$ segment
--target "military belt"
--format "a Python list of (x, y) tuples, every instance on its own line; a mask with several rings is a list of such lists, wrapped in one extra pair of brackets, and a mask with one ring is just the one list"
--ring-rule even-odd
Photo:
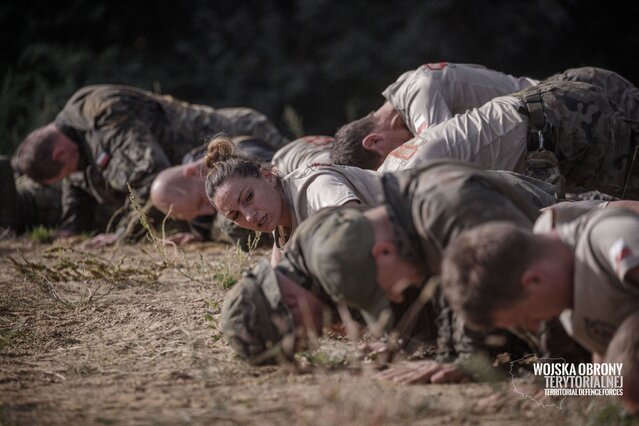
[(551, 125), (548, 121), (545, 112), (543, 104), (543, 99), (539, 93), (534, 93), (523, 98), (525, 107), (519, 109), (519, 112), (528, 117), (530, 122), (529, 136), (527, 140), (527, 150), (530, 151), (546, 150), (554, 152), (555, 145), (550, 136)]

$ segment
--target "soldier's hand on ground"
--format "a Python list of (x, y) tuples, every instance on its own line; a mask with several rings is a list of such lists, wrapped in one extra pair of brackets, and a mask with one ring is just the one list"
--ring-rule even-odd
[(440, 364), (442, 368), (431, 377), (430, 381), (435, 384), (452, 383), (462, 383), (469, 382), (470, 378), (464, 371), (460, 369), (458, 365), (451, 363)]
[(168, 236), (161, 241), (166, 245), (167, 244), (171, 245), (174, 244), (181, 245), (185, 245), (194, 242), (198, 242), (202, 241), (202, 237), (194, 233), (188, 232), (181, 232)]
[(110, 246), (116, 243), (119, 237), (114, 233), (109, 233), (107, 234), (99, 234), (94, 237), (90, 239), (85, 243), (85, 247), (90, 248), (98, 248), (103, 247)]
[(431, 360), (424, 360), (422, 361), (416, 361), (408, 362), (393, 366), (386, 370), (377, 374), (376, 377), (383, 380), (389, 380), (394, 383), (403, 384), (432, 383), (451, 383), (464, 381), (467, 377), (455, 364), (441, 363)]

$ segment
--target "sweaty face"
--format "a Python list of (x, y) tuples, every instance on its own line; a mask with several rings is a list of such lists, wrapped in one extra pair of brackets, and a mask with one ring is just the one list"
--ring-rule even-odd
[(213, 202), (216, 209), (239, 226), (251, 230), (263, 232), (273, 232), (283, 222), (285, 201), (274, 176), (269, 177), (261, 176), (257, 178), (253, 177), (230, 177), (218, 187)]

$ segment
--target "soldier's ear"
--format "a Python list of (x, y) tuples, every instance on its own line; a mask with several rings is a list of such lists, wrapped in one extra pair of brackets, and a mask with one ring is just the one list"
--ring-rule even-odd
[(194, 163), (190, 163), (184, 167), (183, 171), (183, 175), (186, 177), (191, 177), (195, 176), (199, 173), (200, 169), (200, 164)]
[(377, 263), (380, 259), (381, 261), (381, 256), (386, 256), (395, 254), (397, 250), (395, 245), (392, 241), (388, 240), (382, 240), (380, 241), (376, 241), (373, 245), (371, 249), (373, 257), (375, 258)]
[(526, 294), (527, 294), (538, 289), (539, 285), (543, 284), (543, 275), (541, 270), (533, 264), (528, 267), (523, 273), (519, 284)]
[(376, 152), (379, 152), (379, 145), (383, 142), (384, 136), (378, 133), (369, 133), (362, 141), (362, 145), (364, 149)]
[(51, 155), (52, 160), (58, 162), (66, 162), (64, 161), (67, 155), (67, 151), (68, 151), (66, 144), (65, 144), (60, 141), (56, 141), (53, 146), (52, 148)]
[(275, 173), (272, 169), (265, 167), (260, 168), (260, 173), (264, 179), (268, 182), (273, 186), (277, 184), (277, 177)]

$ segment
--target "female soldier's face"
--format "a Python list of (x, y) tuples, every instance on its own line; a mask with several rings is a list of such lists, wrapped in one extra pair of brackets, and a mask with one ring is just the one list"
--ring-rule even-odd
[(268, 170), (263, 170), (261, 177), (233, 177), (229, 178), (217, 188), (213, 201), (214, 205), (219, 212), (239, 226), (248, 229), (261, 232), (273, 232), (278, 225), (283, 225), (282, 221), (285, 214), (284, 210), (288, 208), (275, 176)]

